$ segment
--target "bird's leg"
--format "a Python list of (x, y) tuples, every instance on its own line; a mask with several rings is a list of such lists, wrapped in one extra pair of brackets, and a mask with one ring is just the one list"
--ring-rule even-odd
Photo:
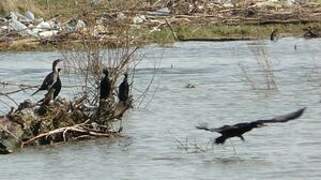
[(243, 141), (245, 141), (244, 137), (241, 135), (239, 136), (238, 137)]
[(121, 118), (120, 123), (120, 124), (118, 132), (122, 132), (123, 128), (123, 120)]

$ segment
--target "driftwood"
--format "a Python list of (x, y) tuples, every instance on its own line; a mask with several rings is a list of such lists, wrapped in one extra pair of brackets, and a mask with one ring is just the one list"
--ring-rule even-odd
[[(48, 141), (52, 137), (62, 137), (62, 141), (66, 142), (71, 139), (74, 140), (84, 139), (88, 139), (92, 137), (122, 137), (122, 135), (120, 135), (118, 131), (111, 131), (106, 129), (107, 127), (96, 124), (89, 124), (89, 119), (85, 122), (80, 124), (78, 124), (71, 126), (59, 128), (48, 132), (40, 134), (28, 140), (21, 143), (22, 148), (26, 146), (34, 144), (40, 141), (40, 140), (45, 141), (43, 140)], [(58, 140), (61, 141), (61, 139)]]

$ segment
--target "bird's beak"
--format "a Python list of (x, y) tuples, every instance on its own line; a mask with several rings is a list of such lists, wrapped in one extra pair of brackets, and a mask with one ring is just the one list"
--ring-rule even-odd
[(63, 68), (63, 60), (60, 60), (57, 65), (56, 68), (59, 73)]
[(266, 124), (259, 124), (257, 127), (259, 128), (267, 126)]

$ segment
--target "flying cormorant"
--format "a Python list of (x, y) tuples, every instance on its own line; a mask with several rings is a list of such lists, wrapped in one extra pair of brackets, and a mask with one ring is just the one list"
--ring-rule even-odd
[(54, 91), (54, 95), (53, 99), (55, 99), (58, 95), (60, 91), (62, 86), (61, 81), (59, 76), (59, 72), (61, 71), (60, 67), (58, 65), (62, 60), (60, 59), (58, 59), (54, 61), (52, 65), (52, 72), (47, 75), (44, 80), (42, 84), (39, 89), (32, 94), (33, 95), (39, 92), (40, 91), (44, 90), (48, 90), (51, 88), (52, 88), (56, 91)]
[(212, 132), (216, 132), (221, 134), (221, 136), (215, 139), (215, 143), (218, 144), (224, 144), (225, 140), (229, 138), (235, 137), (239, 137), (240, 139), (244, 141), (244, 137), (242, 135), (247, 132), (251, 131), (254, 128), (258, 128), (263, 126), (267, 123), (281, 123), (290, 121), (300, 117), (303, 113), (305, 109), (305, 107), (294, 112), (281, 116), (266, 120), (259, 120), (251, 122), (240, 123), (232, 125), (225, 125), (221, 127), (217, 128), (208, 128), (207, 125), (200, 125), (195, 128), (200, 129)]
[(101, 80), (100, 85), (100, 99), (107, 99), (110, 95), (111, 87), (111, 83), (109, 77), (109, 73), (107, 68), (106, 68), (104, 69), (103, 70), (104, 78)]
[(129, 85), (127, 80), (128, 76), (128, 74), (126, 73), (123, 75), (125, 76), (122, 83), (121, 83), (119, 87), (119, 91), (118, 95), (119, 101), (126, 102), (128, 98), (129, 94)]

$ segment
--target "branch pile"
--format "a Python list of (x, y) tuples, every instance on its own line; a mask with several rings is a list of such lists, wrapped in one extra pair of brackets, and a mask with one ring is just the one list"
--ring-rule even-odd
[(101, 100), (99, 107), (88, 107), (85, 102), (88, 99), (84, 96), (71, 101), (60, 99), (56, 100), (48, 105), (40, 106), (33, 104), (28, 100), (27, 100), (20, 104), (16, 110), (12, 109), (7, 115), (0, 117), (0, 153), (9, 153), (13, 151), (17, 148), (33, 145), (45, 145), (60, 142), (93, 138), (94, 137), (109, 137), (120, 136), (121, 129), (115, 130), (112, 125), (114, 121), (120, 121), (123, 115), (131, 106), (131, 100), (129, 99), (127, 103), (121, 102), (113, 102), (110, 100)]

